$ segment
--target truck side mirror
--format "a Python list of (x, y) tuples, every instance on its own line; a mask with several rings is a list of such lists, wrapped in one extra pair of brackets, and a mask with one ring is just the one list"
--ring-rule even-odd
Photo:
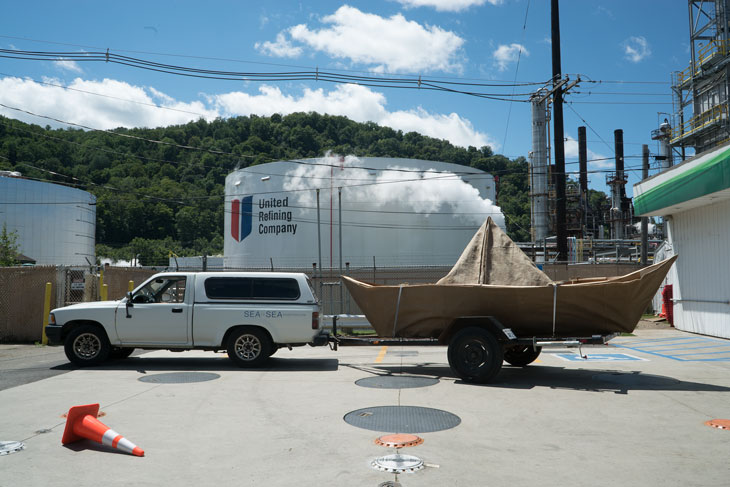
[(132, 293), (131, 291), (127, 293), (126, 310), (126, 318), (131, 318), (131, 316), (129, 312), (129, 308), (135, 307), (134, 306), (132, 301), (133, 297)]

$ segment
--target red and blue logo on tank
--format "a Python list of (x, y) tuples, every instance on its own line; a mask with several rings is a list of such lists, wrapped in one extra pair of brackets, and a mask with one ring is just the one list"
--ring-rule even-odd
[(240, 242), (250, 235), (252, 227), (253, 196), (247, 196), (240, 199), (233, 199), (231, 209), (231, 232), (232, 236), (236, 241)]

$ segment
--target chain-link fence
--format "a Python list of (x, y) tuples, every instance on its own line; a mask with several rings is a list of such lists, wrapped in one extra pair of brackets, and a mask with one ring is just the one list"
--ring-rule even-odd
[(59, 285), (59, 273), (57, 267), (9, 267), (0, 269), (0, 342), (28, 342), (39, 341), (41, 337), (43, 320), (45, 288), (48, 281), (52, 284), (52, 306), (56, 306), (56, 294), (63, 284)]
[[(40, 267), (22, 266), (0, 268), (0, 342), (32, 342), (41, 341), (44, 316), (45, 291), (46, 283), (52, 283), (50, 308), (56, 308), (71, 304), (99, 300), (101, 292), (100, 282), (101, 274), (97, 268), (81, 267)], [(105, 268), (104, 282), (108, 287), (108, 300), (119, 299), (125, 295), (131, 281), (138, 285), (156, 272), (151, 270), (131, 268)]]
[[(26, 342), (41, 341), (42, 331), (45, 283), (52, 283), (51, 308), (99, 299), (101, 274), (99, 269), (58, 267), (12, 267), (0, 269), (0, 342)], [(357, 315), (362, 313), (341, 281), (338, 269), (311, 269), (277, 268), (276, 272), (304, 272), (309, 276), (320, 301), (322, 315), (345, 314)], [(347, 266), (342, 273), (355, 279), (376, 284), (407, 284), (433, 283), (447, 274), (450, 268), (437, 266), (386, 268), (369, 267), (353, 268)], [(629, 273), (639, 268), (639, 264), (614, 263), (610, 264), (545, 264), (542, 269), (552, 279), (558, 281), (581, 277), (617, 276)], [(136, 286), (158, 271), (150, 269), (107, 267), (103, 269), (103, 280), (107, 288), (107, 299), (114, 300), (122, 298), (128, 290), (130, 280)], [(271, 271), (272, 269), (229, 269), (229, 271)], [(189, 269), (188, 272), (202, 269)]]

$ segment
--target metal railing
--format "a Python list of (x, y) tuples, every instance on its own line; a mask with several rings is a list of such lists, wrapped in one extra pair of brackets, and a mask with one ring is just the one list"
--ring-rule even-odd
[(730, 41), (716, 40), (712, 40), (698, 51), (696, 60), (694, 73), (692, 73), (692, 65), (681, 71), (677, 72), (677, 85), (682, 85), (690, 80), (694, 76), (700, 75), (703, 67), (711, 61), (719, 57), (728, 55), (730, 51)]
[(722, 120), (727, 120), (728, 116), (728, 108), (726, 103), (715, 106), (678, 126), (672, 128), (670, 143), (675, 143), (681, 139), (696, 133)]

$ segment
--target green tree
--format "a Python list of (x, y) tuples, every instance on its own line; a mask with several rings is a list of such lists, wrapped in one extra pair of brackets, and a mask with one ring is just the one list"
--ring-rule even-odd
[(18, 235), (16, 231), (12, 231), (8, 232), (6, 224), (4, 222), (2, 230), (0, 233), (0, 266), (6, 267), (14, 265), (18, 262), (17, 257), (19, 250), (17, 242)]

